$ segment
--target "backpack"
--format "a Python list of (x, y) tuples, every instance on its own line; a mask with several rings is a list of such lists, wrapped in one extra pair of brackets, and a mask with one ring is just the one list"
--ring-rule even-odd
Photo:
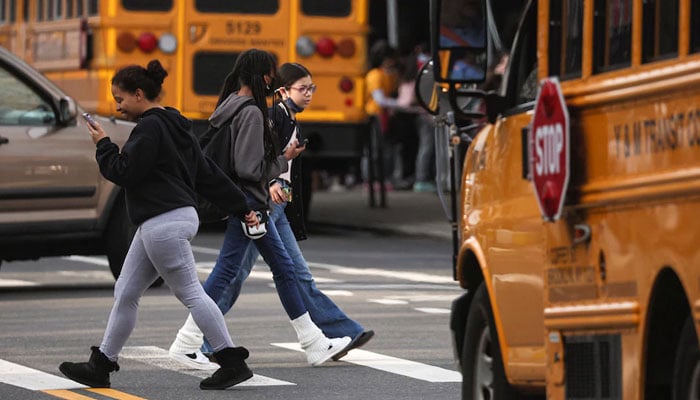
[[(238, 108), (231, 116), (218, 127), (213, 126), (210, 122), (208, 127), (199, 139), (199, 144), (205, 156), (213, 160), (218, 167), (238, 185), (238, 178), (230, 158), (231, 153), (231, 149), (233, 145), (229, 131), (232, 121), (240, 110), (255, 103), (252, 99), (248, 99), (245, 103)], [(228, 214), (202, 196), (198, 195), (197, 203), (197, 209), (200, 222), (205, 224), (223, 221), (228, 218)]]

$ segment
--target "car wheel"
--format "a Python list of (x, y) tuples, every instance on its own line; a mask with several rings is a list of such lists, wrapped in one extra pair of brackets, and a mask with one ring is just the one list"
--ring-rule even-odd
[(700, 399), (700, 350), (692, 316), (689, 316), (686, 321), (682, 330), (676, 352), (673, 375), (673, 400), (679, 400)]
[(492, 311), (485, 285), (482, 283), (476, 291), (467, 318), (462, 355), (462, 368), (463, 372), (462, 395), (462, 400), (509, 400), (517, 398), (517, 395), (506, 379), (499, 345), (494, 325)]

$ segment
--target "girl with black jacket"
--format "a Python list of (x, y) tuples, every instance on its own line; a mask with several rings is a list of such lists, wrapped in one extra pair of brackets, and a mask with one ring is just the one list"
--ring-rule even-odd
[(194, 318), (211, 341), (221, 366), (212, 376), (201, 381), (200, 389), (224, 389), (248, 379), (253, 375), (244, 360), (249, 356), (244, 347), (235, 347), (226, 327), (222, 313), (201, 286), (196, 273), (194, 257), (190, 245), (199, 225), (196, 209), (196, 193), (200, 193), (214, 203), (251, 225), (256, 223), (254, 212), (248, 207), (243, 193), (217, 166), (204, 157), (191, 128), (191, 122), (174, 109), (162, 107), (157, 100), (167, 73), (156, 59), (145, 68), (135, 65), (122, 68), (112, 77), (112, 93), (117, 105), (117, 111), (137, 123), (121, 150), (112, 142), (98, 123), (88, 124), (88, 130), (97, 148), (96, 157), (101, 172), (107, 179), (124, 188), (129, 217), (138, 227), (115, 286), (115, 300), (100, 347), (92, 347), (92, 355), (87, 363), (64, 362), (60, 366), (61, 372), (71, 379), (91, 387), (110, 387), (109, 373), (120, 369), (116, 359), (134, 328), (140, 297), (160, 275), (175, 295), (191, 312)]

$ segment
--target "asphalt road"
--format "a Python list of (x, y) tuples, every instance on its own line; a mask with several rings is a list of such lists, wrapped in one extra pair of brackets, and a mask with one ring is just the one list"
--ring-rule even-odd
[[(102, 257), (49, 258), (36, 261), (4, 263), (0, 269), (0, 313), (2, 320), (0, 335), (0, 399), (7, 399), (230, 399), (459, 399), (461, 375), (455, 370), (448, 327), (450, 302), (462, 292), (451, 278), (450, 258), (451, 244), (446, 240), (384, 236), (354, 231), (325, 230), (314, 234), (302, 247), (319, 287), (336, 301), (349, 316), (376, 332), (376, 337), (360, 350), (353, 351), (340, 362), (329, 362), (319, 367), (309, 367), (303, 354), (295, 349), (296, 337), (273, 287), (270, 273), (266, 265), (259, 263), (244, 286), (240, 299), (226, 319), (236, 344), (249, 348), (251, 355), (248, 363), (256, 376), (249, 381), (224, 391), (200, 391), (198, 384), (208, 373), (185, 368), (167, 358), (167, 349), (187, 314), (166, 286), (150, 289), (141, 301), (137, 326), (120, 357), (121, 371), (112, 374), (112, 391), (92, 391), (63, 379), (57, 367), (63, 361), (86, 361), (89, 355), (89, 346), (99, 344), (112, 303), (113, 281)], [(219, 231), (202, 232), (195, 240), (194, 247), (200, 278), (204, 279), (212, 266), (222, 238)]]

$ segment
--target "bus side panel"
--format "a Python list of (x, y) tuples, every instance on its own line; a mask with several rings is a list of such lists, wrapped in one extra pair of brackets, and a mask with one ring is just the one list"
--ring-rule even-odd
[(490, 293), (507, 375), (512, 384), (530, 384), (534, 381), (543, 384), (545, 360), (543, 335), (544, 327), (542, 312), (543, 274), (545, 262), (544, 245), (544, 227), (530, 181), (523, 177), (522, 147), (523, 143), (522, 129), (527, 127), (531, 118), (531, 113), (521, 113), (503, 119), (496, 123), (494, 130), (484, 145), (479, 156), (479, 171), (476, 175), (473, 186), (479, 190), (470, 192), (471, 209), (466, 217), (469, 228), (485, 252), (485, 280)]

